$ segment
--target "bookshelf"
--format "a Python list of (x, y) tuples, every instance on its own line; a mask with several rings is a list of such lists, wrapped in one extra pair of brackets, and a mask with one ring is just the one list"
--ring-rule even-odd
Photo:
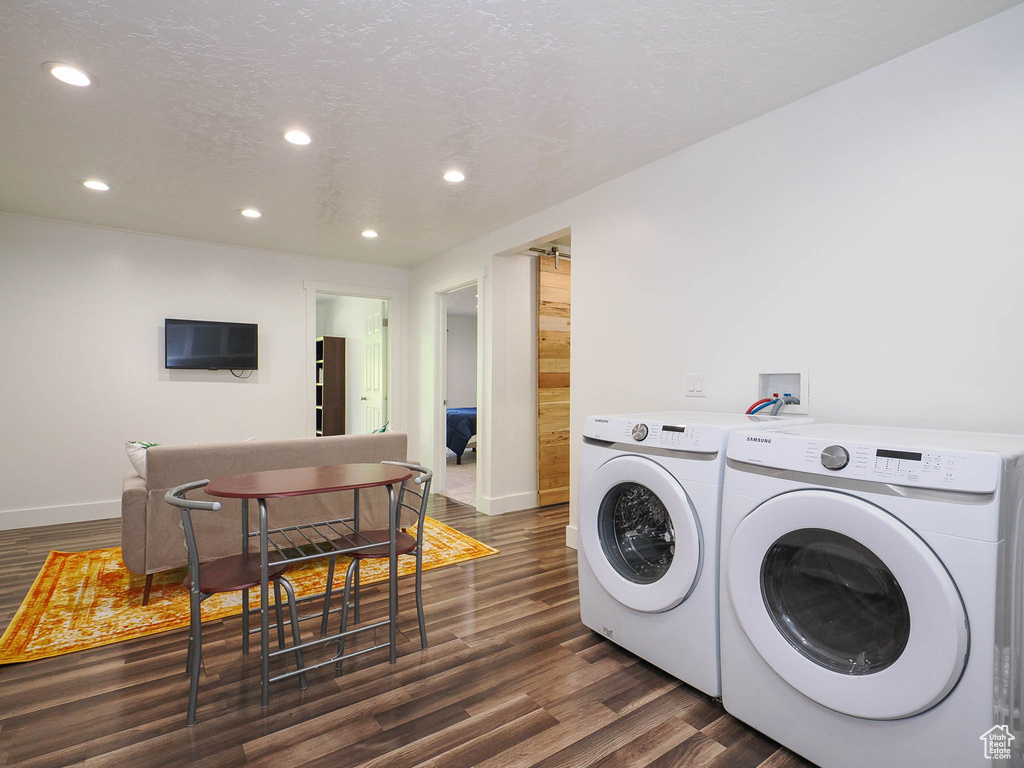
[(345, 338), (326, 336), (316, 339), (315, 403), (316, 411), (316, 435), (320, 436), (345, 434)]

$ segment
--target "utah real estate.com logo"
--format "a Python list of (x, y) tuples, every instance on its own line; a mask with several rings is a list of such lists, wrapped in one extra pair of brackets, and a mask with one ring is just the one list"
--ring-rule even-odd
[(984, 757), (991, 760), (1007, 760), (1011, 759), (1011, 742), (1016, 739), (1009, 731), (1008, 725), (1000, 725), (992, 728), (988, 731), (980, 736), (984, 746)]

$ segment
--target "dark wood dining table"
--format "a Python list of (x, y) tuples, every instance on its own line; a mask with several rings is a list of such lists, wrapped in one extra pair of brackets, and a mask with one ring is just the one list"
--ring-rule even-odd
[[(260, 592), (260, 621), (262, 705), (269, 705), (269, 683), (339, 661), (342, 655), (270, 678), (269, 663), (272, 656), (342, 640), (349, 635), (387, 625), (391, 664), (396, 662), (397, 570), (396, 537), (398, 526), (397, 494), (394, 489), (414, 474), (404, 466), (364, 463), (262, 471), (214, 479), (204, 489), (210, 496), (242, 499), (242, 551), (248, 551), (250, 539), (258, 537), (261, 567)], [(275, 565), (299, 563), (326, 556), (343, 555), (359, 551), (363, 547), (351, 546), (345, 529), (353, 533), (358, 529), (359, 489), (386, 487), (389, 500), (389, 614), (387, 622), (377, 622), (271, 653), (269, 647), (269, 594), (268, 571), (272, 546)], [(354, 491), (354, 516), (273, 529), (269, 527), (267, 499), (339, 492)], [(249, 499), (256, 499), (259, 511), (259, 530), (249, 530)], [(243, 626), (246, 650), (248, 641), (248, 606), (246, 589), (243, 610)], [(385, 647), (376, 645), (359, 653)]]

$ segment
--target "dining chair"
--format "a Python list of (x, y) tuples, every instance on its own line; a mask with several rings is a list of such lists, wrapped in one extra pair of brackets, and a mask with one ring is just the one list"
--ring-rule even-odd
[[(183, 584), (190, 592), (190, 630), (185, 670), (191, 675), (187, 715), (187, 726), (195, 725), (198, 689), (202, 653), (201, 603), (214, 594), (240, 591), (247, 596), (248, 589), (260, 586), (260, 554), (253, 552), (246, 552), (201, 563), (191, 516), (192, 511), (218, 511), (221, 503), (185, 499), (186, 492), (203, 488), (210, 483), (208, 479), (181, 485), (168, 491), (164, 497), (168, 503), (179, 508), (188, 558), (188, 574)], [(282, 610), (282, 587), (287, 597), (293, 644), (298, 647), (300, 640), (294, 590), (284, 575), (289, 566), (275, 566), (271, 561), (268, 571), (268, 581), (274, 584), (275, 594), (276, 624), (279, 648), (285, 648), (284, 624)], [(296, 647), (295, 654), (299, 670), (304, 667), (302, 651)], [(301, 690), (307, 687), (305, 673), (299, 675)], [(242, 611), (249, 610), (245, 604)]]
[[(422, 650), (428, 648), (422, 600), (422, 564), (424, 525), (432, 473), (428, 468), (416, 464), (394, 461), (384, 461), (380, 463), (405, 467), (418, 474), (403, 482), (398, 493), (396, 503), (400, 522), (403, 507), (416, 514), (416, 534), (415, 538), (403, 528), (396, 534), (396, 551), (397, 555), (412, 554), (416, 557), (415, 576), (415, 593), (421, 645)], [(358, 575), (359, 565), (363, 560), (389, 558), (389, 528), (358, 530), (334, 542), (340, 548), (367, 547), (361, 551), (350, 553), (351, 561), (347, 569), (341, 608), (330, 610), (332, 592), (335, 556), (330, 558), (321, 629), (321, 634), (326, 634), (329, 613), (341, 611), (341, 633), (346, 631), (354, 577)], [(340, 642), (339, 656), (343, 655), (345, 642), (343, 637)], [(355, 582), (355, 600), (358, 601), (358, 578)], [(411, 496), (419, 501), (415, 505), (406, 499)], [(358, 622), (358, 605), (355, 618)], [(414, 490), (413, 486), (418, 486), (420, 490)]]

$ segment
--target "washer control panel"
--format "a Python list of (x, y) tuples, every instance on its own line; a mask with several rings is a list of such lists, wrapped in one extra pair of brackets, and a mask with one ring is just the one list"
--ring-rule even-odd
[(588, 417), (584, 436), (608, 442), (688, 452), (716, 453), (721, 450), (723, 437), (720, 429), (710, 425), (675, 424), (631, 418), (613, 417)]
[(778, 432), (762, 436), (735, 434), (730, 437), (728, 455), (731, 460), (777, 468), (898, 485), (973, 492), (991, 492), (995, 490), (1002, 467), (1002, 457), (994, 453), (906, 446), (887, 446), (852, 443), (837, 443)]

